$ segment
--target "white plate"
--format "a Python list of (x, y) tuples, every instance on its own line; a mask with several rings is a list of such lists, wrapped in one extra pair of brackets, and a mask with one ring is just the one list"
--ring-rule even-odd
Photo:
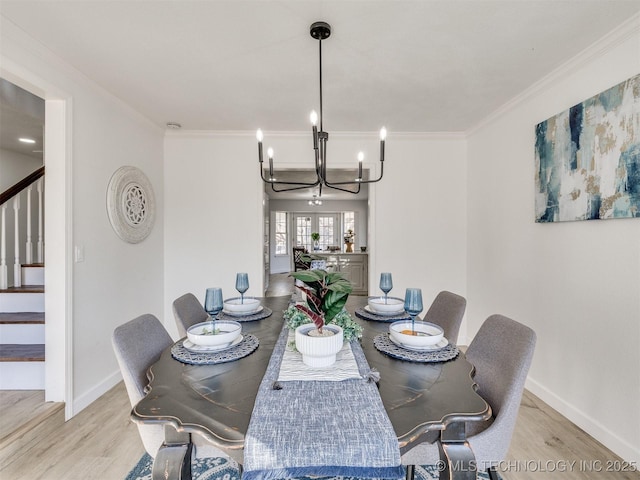
[(423, 347), (409, 346), (402, 344), (390, 335), (388, 336), (391, 342), (402, 348), (413, 351), (422, 352), (434, 351), (439, 350), (445, 347), (450, 343), (444, 336), (441, 341), (434, 345), (425, 346)]
[(256, 314), (262, 311), (264, 308), (261, 304), (258, 308), (252, 311), (246, 312), (240, 312), (230, 311), (223, 309), (222, 311), (224, 314), (236, 317), (242, 317)]
[(372, 309), (371, 309), (369, 305), (366, 305), (364, 308), (366, 311), (372, 314), (382, 316), (396, 316), (404, 313), (404, 308), (403, 306), (400, 310), (393, 312), (379, 312)]
[(199, 345), (193, 344), (190, 340), (186, 339), (184, 340), (183, 345), (187, 350), (195, 352), (217, 352), (226, 350), (235, 346), (240, 343), (243, 339), (243, 335), (239, 335), (238, 337), (231, 342), (231, 344), (222, 347), (216, 346), (209, 346)]

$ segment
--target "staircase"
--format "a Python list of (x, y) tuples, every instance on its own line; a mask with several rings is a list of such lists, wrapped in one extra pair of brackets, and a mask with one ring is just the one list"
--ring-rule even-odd
[[(43, 390), (45, 386), (45, 348), (44, 271), (43, 186), (44, 166), (36, 170), (0, 194), (0, 390)], [(7, 262), (8, 251), (13, 250), (13, 263)], [(34, 229), (36, 234), (32, 235)]]
[(44, 299), (44, 264), (39, 264), (22, 265), (22, 286), (0, 290), (0, 390), (37, 390), (45, 388), (45, 328)]

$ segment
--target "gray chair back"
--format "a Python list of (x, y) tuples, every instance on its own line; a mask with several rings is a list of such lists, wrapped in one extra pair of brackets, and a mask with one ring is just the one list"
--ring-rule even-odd
[(457, 344), (460, 326), (466, 309), (466, 299), (459, 295), (446, 291), (442, 291), (436, 297), (424, 317), (424, 321), (436, 324), (443, 328), (445, 337), (452, 343)]
[(187, 329), (195, 324), (207, 321), (208, 315), (201, 303), (198, 300), (192, 293), (186, 293), (173, 301), (173, 311), (178, 331), (180, 338), (185, 337)]
[[(112, 336), (112, 344), (132, 407), (138, 403), (145, 395), (145, 388), (148, 384), (147, 371), (149, 367), (159, 359), (163, 350), (172, 345), (173, 341), (164, 327), (154, 315), (144, 314), (116, 328)], [(164, 439), (164, 431), (162, 425), (145, 425), (137, 424), (139, 432), (146, 451), (154, 458)]]
[(475, 380), (478, 386), (478, 392), (491, 406), (494, 418), (492, 424), (486, 429), (471, 437), (470, 443), (478, 459), (486, 464), (499, 462), (505, 459), (511, 440), (515, 426), (526, 379), (533, 357), (536, 341), (536, 334), (532, 329), (507, 317), (495, 314), (487, 318), (468, 347), (466, 354), (467, 358), (476, 368)]
[[(466, 357), (476, 370), (474, 379), (478, 386), (478, 392), (487, 402), (491, 406), (493, 418), (487, 422), (468, 422), (466, 426), (467, 438), (474, 453), (479, 470), (483, 470), (504, 460), (508, 451), (515, 426), (524, 386), (535, 348), (536, 334), (532, 329), (502, 315), (492, 315), (486, 319), (467, 349)], [(423, 442), (402, 455), (402, 464), (407, 465), (417, 465), (435, 463), (439, 461), (438, 444)]]

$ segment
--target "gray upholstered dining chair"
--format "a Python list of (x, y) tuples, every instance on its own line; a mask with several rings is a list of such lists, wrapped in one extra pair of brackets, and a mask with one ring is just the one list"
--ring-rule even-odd
[[(532, 329), (511, 319), (501, 315), (492, 315), (486, 319), (467, 349), (466, 356), (470, 363), (476, 367), (476, 373), (474, 379), (478, 386), (477, 393), (485, 399), (492, 409), (492, 418), (487, 422), (469, 422), (466, 427), (467, 436), (479, 469), (486, 469), (504, 460), (508, 451), (515, 425), (525, 382), (535, 349), (536, 335)], [(409, 465), (434, 464), (440, 460), (437, 443), (422, 443), (402, 455), (402, 464)]]
[(207, 321), (208, 315), (201, 303), (198, 300), (192, 293), (187, 293), (175, 299), (172, 305), (175, 319), (180, 338), (185, 337), (188, 328), (195, 324)]
[[(144, 314), (117, 327), (112, 334), (112, 344), (124, 381), (132, 408), (146, 395), (145, 388), (148, 384), (147, 373), (148, 368), (160, 358), (162, 352), (174, 343), (172, 339), (160, 321), (153, 314)], [(138, 430), (145, 449), (151, 457), (155, 457), (164, 440), (164, 429), (163, 425), (137, 424)], [(195, 456), (199, 458), (210, 457), (227, 457), (226, 454), (197, 434), (192, 434), (192, 441), (194, 445)]]
[(435, 298), (429, 309), (424, 316), (424, 321), (436, 324), (442, 327), (444, 331), (444, 336), (451, 342), (455, 344), (457, 343), (460, 326), (466, 309), (466, 298), (448, 291), (441, 291)]

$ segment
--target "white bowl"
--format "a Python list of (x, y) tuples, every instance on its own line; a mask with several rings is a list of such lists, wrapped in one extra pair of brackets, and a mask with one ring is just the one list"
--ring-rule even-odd
[(242, 327), (240, 323), (233, 321), (221, 320), (217, 320), (213, 323), (219, 333), (214, 334), (206, 332), (212, 332), (212, 321), (199, 323), (192, 326), (187, 330), (187, 337), (193, 344), (198, 345), (223, 348), (231, 344), (241, 333)]
[[(414, 330), (418, 335), (411, 335), (412, 323), (409, 319), (393, 322), (389, 327), (390, 336), (400, 344), (415, 347), (421, 347), (434, 345), (440, 342), (443, 338), (444, 334), (443, 330), (440, 326), (427, 322), (415, 321), (414, 326)], [(404, 331), (410, 333), (401, 333)]]
[(385, 314), (389, 315), (392, 314), (400, 313), (404, 311), (404, 300), (396, 297), (387, 297), (387, 302), (385, 303), (384, 297), (373, 296), (368, 298), (368, 305), (371, 310), (375, 313)]
[(260, 306), (260, 300), (254, 297), (244, 297), (244, 301), (245, 302), (241, 303), (241, 297), (234, 298), (228, 299), (224, 301), (223, 310), (224, 311), (232, 313), (250, 313), (256, 311)]

